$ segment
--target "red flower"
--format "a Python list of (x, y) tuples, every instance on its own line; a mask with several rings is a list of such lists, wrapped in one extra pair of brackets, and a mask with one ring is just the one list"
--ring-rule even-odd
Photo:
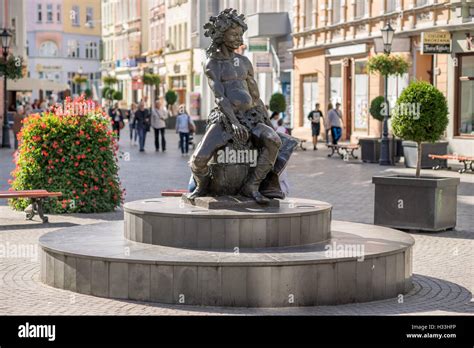
[(75, 167), (78, 167), (79, 165), (78, 161), (77, 163), (76, 161), (74, 164)]

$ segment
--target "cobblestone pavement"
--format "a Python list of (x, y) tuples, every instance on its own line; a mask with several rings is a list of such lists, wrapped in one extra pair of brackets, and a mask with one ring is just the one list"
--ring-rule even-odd
[[(23, 213), (13, 211), (7, 207), (5, 201), (0, 201), (0, 247), (31, 248), (27, 258), (12, 254), (0, 258), (0, 314), (13, 315), (150, 315), (220, 315), (361, 315), (474, 314), (474, 303), (471, 298), (474, 287), (474, 213), (474, 175), (443, 171), (439, 172), (423, 171), (427, 175), (457, 176), (461, 178), (458, 194), (458, 225), (456, 230), (434, 234), (412, 234), (416, 241), (414, 252), (414, 289), (402, 299), (392, 299), (368, 303), (318, 307), (261, 309), (176, 306), (106, 299), (59, 290), (42, 284), (39, 280), (39, 264), (36, 256), (38, 238), (43, 234), (57, 229), (79, 224), (87, 224), (122, 219), (123, 213), (120, 209), (113, 213), (81, 215), (50, 215), (50, 224), (42, 225), (37, 218), (35, 222), (25, 221)], [(289, 174), (292, 196), (326, 201), (334, 205), (333, 219), (367, 223), (373, 223), (373, 200), (374, 190), (371, 180), (372, 175), (394, 173), (412, 173), (413, 169), (406, 169), (400, 165), (396, 167), (381, 167), (375, 164), (346, 163), (338, 159), (328, 159), (326, 150), (296, 152), (289, 166)], [(181, 157), (177, 148), (177, 136), (168, 132), (168, 151), (156, 153), (153, 148), (152, 139), (148, 139), (147, 153), (139, 153), (137, 146), (130, 146), (126, 132), (121, 139), (122, 154), (120, 174), (123, 184), (127, 191), (126, 201), (156, 197), (166, 188), (185, 188), (190, 174), (187, 164), (188, 157)], [(0, 149), (0, 190), (8, 189), (7, 181), (13, 166), (11, 162), (11, 151)]]

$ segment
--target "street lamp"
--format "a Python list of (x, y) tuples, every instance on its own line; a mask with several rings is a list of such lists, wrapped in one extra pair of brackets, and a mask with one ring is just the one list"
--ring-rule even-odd
[[(388, 120), (390, 116), (390, 109), (388, 99), (388, 75), (384, 75), (385, 85), (385, 91), (384, 95), (385, 101), (385, 113), (383, 123), (383, 131), (381, 143), (381, 151), (379, 163), (381, 165), (391, 165), (392, 163), (390, 156), (389, 146), (388, 129)], [(389, 23), (387, 23), (386, 27), (381, 30), (382, 34), (382, 38), (384, 46), (384, 52), (386, 55), (390, 55), (392, 48), (392, 44), (395, 31)]]
[[(3, 75), (4, 81), (4, 100), (3, 111), (4, 119), (2, 131), (2, 148), (11, 148), (10, 141), (9, 132), (9, 128), (7, 114), (7, 83), (6, 68), (5, 66), (4, 77)], [(3, 59), (6, 66), (7, 63), (7, 58), (9, 54), (9, 49), (12, 36), (5, 27), (0, 35)]]

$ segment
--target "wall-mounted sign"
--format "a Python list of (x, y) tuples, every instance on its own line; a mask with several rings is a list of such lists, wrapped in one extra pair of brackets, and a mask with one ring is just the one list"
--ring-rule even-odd
[(137, 63), (135, 59), (125, 59), (121, 60), (117, 60), (116, 62), (116, 66), (117, 68), (132, 67), (136, 67), (137, 65)]
[(250, 39), (249, 42), (249, 51), (252, 52), (268, 52), (269, 50), (269, 43), (267, 39)]
[(452, 43), (451, 36), (450, 32), (423, 32), (421, 36), (421, 54), (447, 54), (451, 53), (452, 49)]
[(264, 73), (271, 72), (273, 71), (272, 64), (272, 55), (269, 53), (258, 52), (260, 53), (254, 53), (253, 55), (255, 72), (260, 73)]
[(47, 72), (56, 71), (60, 71), (63, 69), (61, 65), (47, 65), (37, 64), (36, 67), (36, 71), (39, 72)]
[(132, 80), (132, 90), (139, 90), (143, 89), (144, 85), (142, 80), (139, 78)]

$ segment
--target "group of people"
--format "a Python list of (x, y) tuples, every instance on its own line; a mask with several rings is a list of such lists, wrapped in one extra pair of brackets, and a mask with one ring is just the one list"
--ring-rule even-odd
[[(120, 139), (120, 132), (125, 126), (125, 118), (127, 118), (129, 123), (130, 131), (130, 141), (132, 145), (136, 145), (138, 138), (139, 151), (144, 153), (147, 134), (153, 129), (154, 133), (155, 152), (166, 151), (166, 121), (169, 117), (168, 110), (162, 106), (161, 102), (157, 100), (151, 109), (146, 108), (144, 100), (137, 104), (132, 102), (131, 108), (126, 112), (125, 117), (117, 102), (110, 108), (108, 113), (113, 122), (113, 129), (118, 139)], [(187, 155), (189, 151), (190, 138), (195, 129), (194, 123), (192, 119), (186, 111), (184, 105), (181, 105), (178, 110), (178, 114), (176, 120), (176, 131), (179, 135), (180, 140), (179, 143), (182, 155)]]
[(332, 103), (328, 103), (328, 112), (326, 118), (323, 113), (320, 109), (320, 103), (315, 103), (315, 109), (310, 112), (307, 117), (311, 122), (312, 133), (313, 143), (313, 150), (317, 150), (318, 138), (320, 136), (321, 128), (321, 119), (323, 119), (326, 136), (326, 144), (329, 144), (329, 133), (331, 134), (332, 144), (337, 145), (342, 135), (342, 131), (343, 123), (342, 117), (341, 104), (337, 102), (335, 109)]

